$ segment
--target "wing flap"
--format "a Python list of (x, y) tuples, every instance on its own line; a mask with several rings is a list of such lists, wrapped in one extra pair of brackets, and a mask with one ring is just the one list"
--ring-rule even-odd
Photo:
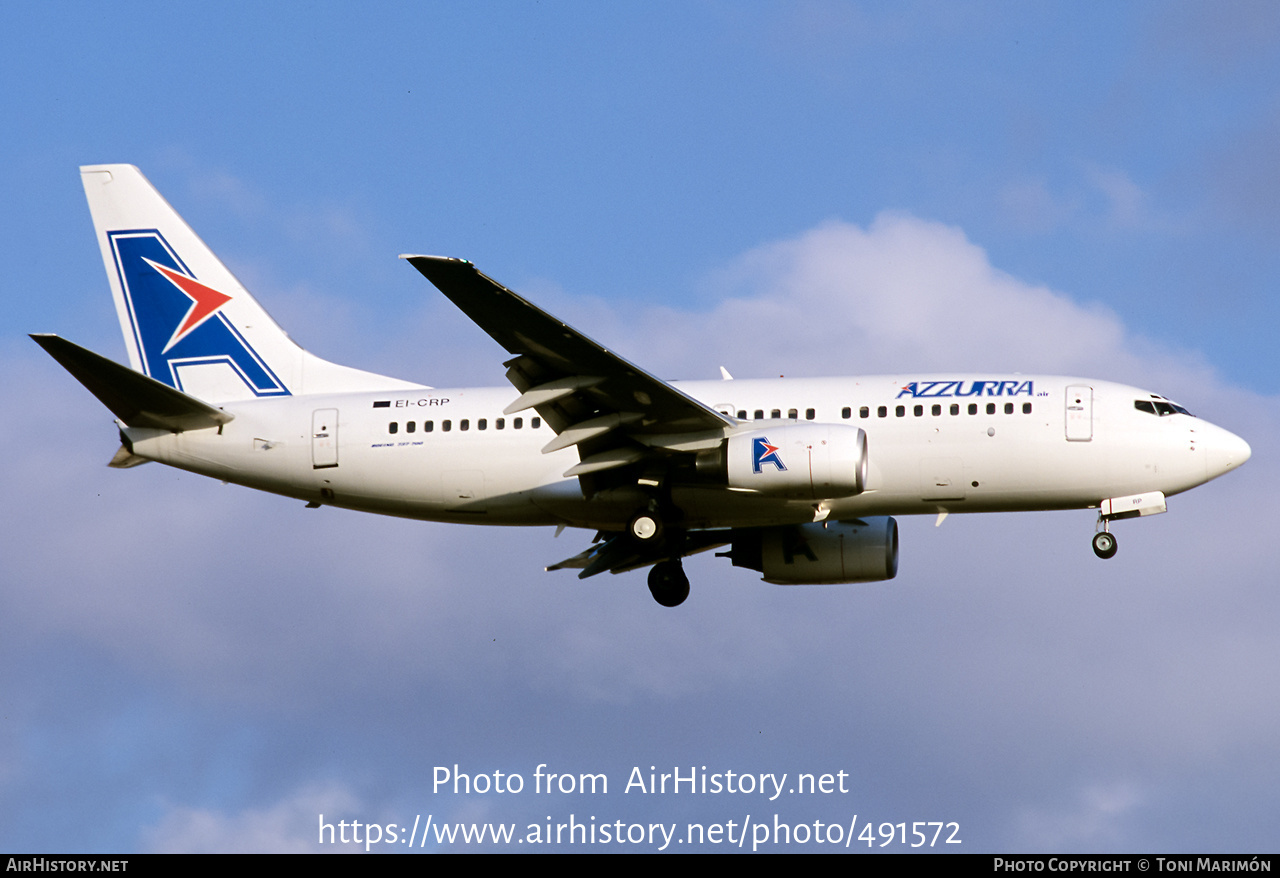
[(503, 410), (503, 415), (512, 415), (527, 409), (552, 403), (571, 395), (580, 390), (600, 383), (604, 378), (589, 376), (569, 376), (532, 387), (522, 393), (520, 397)]

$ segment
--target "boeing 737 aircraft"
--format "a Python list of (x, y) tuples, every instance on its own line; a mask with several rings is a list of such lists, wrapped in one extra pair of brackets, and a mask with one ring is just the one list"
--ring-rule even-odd
[(726, 545), (723, 556), (777, 584), (834, 584), (892, 579), (898, 563), (897, 515), (1098, 508), (1093, 549), (1103, 559), (1116, 554), (1110, 521), (1165, 512), (1167, 499), (1243, 465), (1251, 453), (1246, 442), (1157, 394), (1105, 381), (1036, 375), (913, 373), (881, 377), (749, 380), (668, 383), (618, 356), (458, 259), (408, 254), (405, 259), (513, 356), (504, 365), (511, 388), (433, 388), (337, 365), (297, 347), (143, 176), (130, 164), (80, 168), (130, 361), (130, 369), (52, 334), (32, 337), (116, 416), (122, 445), (109, 465), (124, 468), (151, 461), (321, 505), (442, 522), (587, 528), (597, 532), (589, 549), (546, 569), (579, 569), (579, 577), (649, 567), (650, 592), (663, 606), (678, 606), (689, 593), (682, 557)]

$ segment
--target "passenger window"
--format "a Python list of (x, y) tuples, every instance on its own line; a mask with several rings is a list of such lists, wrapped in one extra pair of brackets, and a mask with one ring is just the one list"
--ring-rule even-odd
[(968, 406), (968, 415), (976, 415), (978, 412), (978, 405), (974, 403), (970, 403)]
[(887, 417), (887, 406), (879, 406), (877, 410), (877, 416), (881, 418)]
[(922, 405), (915, 405), (913, 408), (913, 412), (914, 416), (919, 417), (923, 416), (924, 409)]
[(399, 427), (398, 422), (390, 422), (388, 428), (388, 432), (391, 434), (397, 434)]
[[(841, 413), (842, 419), (850, 419), (852, 412), (850, 407), (843, 407)], [(864, 407), (862, 410), (864, 413), (866, 410)]]
[(986, 414), (991, 415), (996, 414), (996, 405), (993, 403), (988, 403), (986, 406)]
[(429, 420), (424, 423), (424, 432), (432, 432), (434, 428), (434, 422)]
[(406, 433), (414, 433), (416, 430), (416, 422), (409, 421), (406, 425)]
[(932, 407), (931, 412), (933, 416), (940, 416), (942, 412), (942, 408), (940, 404), (933, 404)]
[(1024, 414), (1032, 414), (1032, 404), (1029, 402), (1023, 404), (1022, 410)]
[(869, 407), (864, 406), (859, 409), (860, 418), (866, 419), (870, 417), (870, 412)]
[(737, 413), (737, 418), (740, 420), (747, 420), (747, 410), (739, 410)]
[(468, 419), (464, 419), (460, 421), (459, 429), (462, 431), (469, 431), (470, 423)]
[(479, 419), (477, 423), (478, 430), (487, 430), (487, 419)]
[(754, 410), (754, 419), (759, 420), (764, 418), (764, 414), (763, 410)]
[(788, 418), (794, 420), (798, 419), (798, 410), (793, 408), (788, 411)]
[(905, 417), (905, 407), (900, 405), (895, 407), (895, 417)]
[(1006, 403), (1004, 406), (1004, 414), (1014, 414), (1014, 403)]
[(771, 419), (781, 419), (781, 413), (780, 409), (773, 409), (771, 412)]
[(521, 429), (523, 425), (523, 419), (519, 417), (513, 419), (513, 429)]
[(505, 426), (505, 418), (498, 418), (495, 422), (495, 429), (499, 430), (503, 430)]
[(451, 431), (452, 425), (450, 420), (444, 420), (442, 423), (442, 431), (446, 432)]
[(959, 404), (950, 404), (950, 413), (953, 417), (960, 414), (960, 408)]
[(814, 420), (816, 416), (816, 411), (812, 408), (807, 408), (805, 416), (807, 420)]
[(532, 429), (538, 429), (541, 425), (541, 420), (537, 417), (532, 418), (530, 423)]

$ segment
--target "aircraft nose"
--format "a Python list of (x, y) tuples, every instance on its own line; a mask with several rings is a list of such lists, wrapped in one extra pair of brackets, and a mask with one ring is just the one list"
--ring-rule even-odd
[(1245, 440), (1221, 428), (1215, 428), (1209, 435), (1201, 437), (1201, 446), (1206, 453), (1207, 476), (1212, 479), (1240, 466), (1251, 457), (1251, 448)]

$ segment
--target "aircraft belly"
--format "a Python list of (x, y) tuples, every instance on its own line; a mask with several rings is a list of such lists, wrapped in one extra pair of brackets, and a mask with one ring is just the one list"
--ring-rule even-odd
[(526, 469), (510, 462), (520, 457), (496, 453), (487, 458), (460, 449), (436, 446), (430, 448), (423, 440), (411, 439), (393, 443), (342, 445), (340, 466), (315, 472), (334, 495), (323, 502), (356, 509), (425, 520), (506, 525), (551, 524), (557, 521), (534, 503), (534, 491), (538, 486)]
[(672, 500), (684, 514), (686, 526), (698, 528), (737, 527), (756, 527), (809, 522), (814, 521), (815, 505), (813, 501), (794, 500), (717, 488), (688, 487), (672, 490)]

